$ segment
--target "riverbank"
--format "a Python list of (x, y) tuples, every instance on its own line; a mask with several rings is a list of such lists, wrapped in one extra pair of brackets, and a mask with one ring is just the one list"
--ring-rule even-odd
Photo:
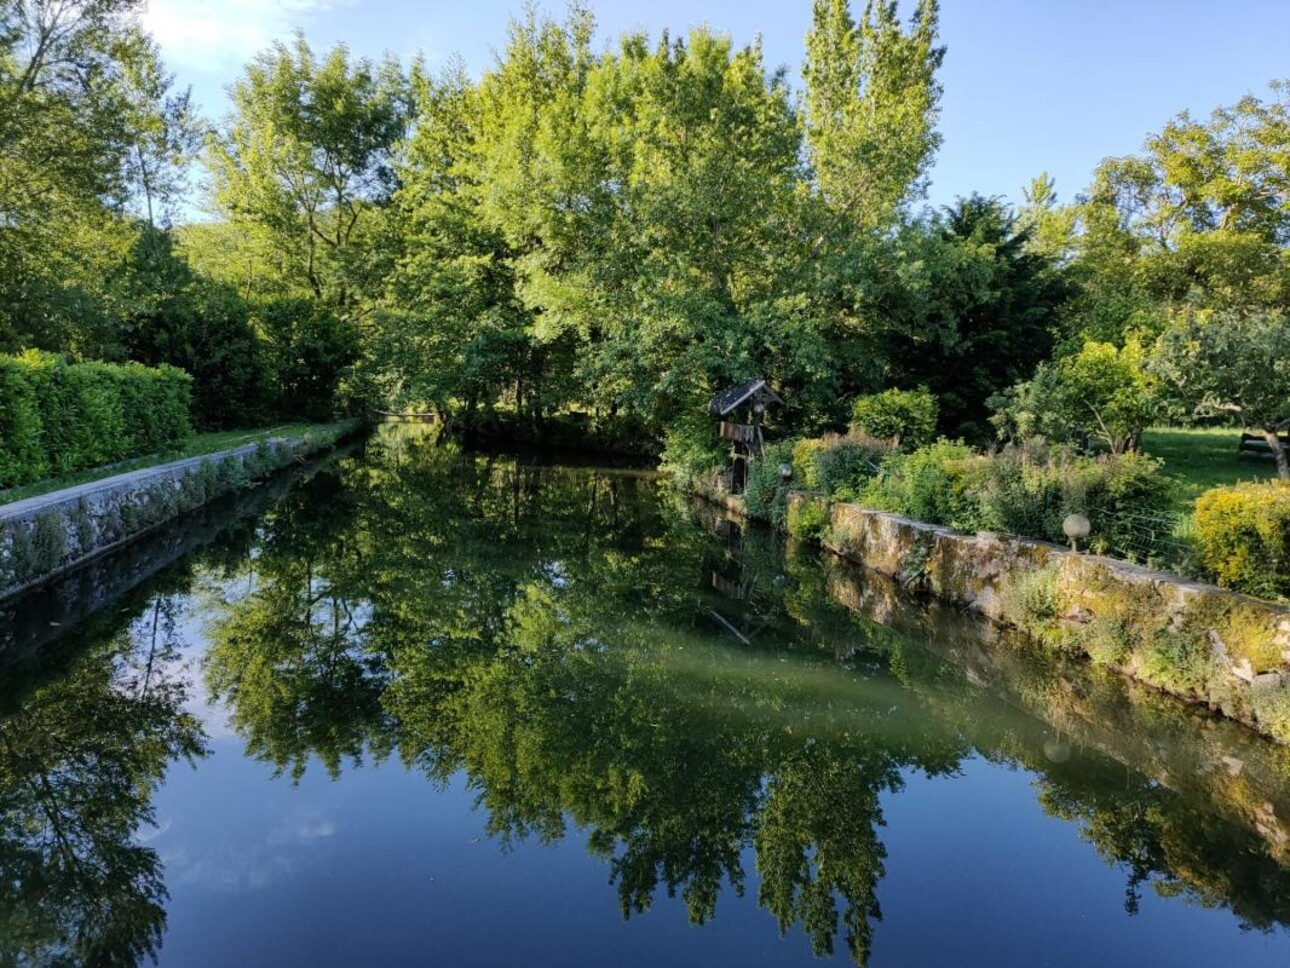
[[(897, 580), (905, 589), (981, 614), (1000, 625), (1016, 627), (1056, 655), (1081, 657), (1190, 702), (1203, 705), (1284, 744), (1290, 736), (1290, 608), (1110, 558), (1078, 553), (1049, 543), (989, 532), (965, 533), (795, 491), (788, 498), (788, 530), (796, 536), (815, 540), (842, 558)], [(747, 516), (740, 497), (704, 494), (736, 516)]]
[(0, 508), (16, 502), (85, 484), (101, 481), (132, 471), (150, 468), (173, 462), (220, 453), (245, 445), (276, 438), (293, 439), (311, 433), (327, 433), (334, 425), (330, 423), (310, 423), (292, 422), (255, 429), (237, 429), (196, 434), (172, 450), (129, 459), (106, 465), (73, 472), (0, 491)]
[(263, 439), (225, 450), (131, 470), (113, 476), (0, 505), (0, 600), (22, 592), (68, 572), (182, 514), (224, 495), (267, 479), (282, 468), (329, 448), (362, 427), (359, 421), (346, 421), (320, 427), (295, 436)]

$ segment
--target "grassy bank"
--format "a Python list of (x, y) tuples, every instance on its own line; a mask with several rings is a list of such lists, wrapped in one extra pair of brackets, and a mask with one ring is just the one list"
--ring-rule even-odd
[(264, 428), (232, 430), (195, 435), (182, 446), (168, 451), (58, 477), (50, 478), (17, 488), (0, 491), (0, 505), (53, 492), (64, 488), (92, 482), (131, 471), (172, 461), (211, 454), (274, 437), (297, 437), (309, 432), (316, 433), (335, 426), (329, 423), (287, 423)]
[(1241, 430), (1230, 428), (1154, 428), (1143, 433), (1143, 452), (1165, 461), (1165, 472), (1180, 481), (1177, 498), (1179, 511), (1190, 515), (1194, 499), (1213, 487), (1244, 481), (1268, 479), (1275, 476), (1275, 467), (1270, 459), (1248, 455), (1237, 455)]

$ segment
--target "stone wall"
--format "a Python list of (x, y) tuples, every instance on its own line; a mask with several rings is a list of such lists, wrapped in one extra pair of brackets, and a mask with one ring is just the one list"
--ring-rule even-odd
[[(826, 521), (818, 540), (838, 555), (895, 579), (910, 592), (926, 594), (1020, 629), (1057, 654), (1082, 656), (1171, 694), (1207, 706), (1283, 742), (1290, 742), (1290, 608), (1110, 558), (1077, 553), (1053, 544), (994, 533), (970, 534), (796, 492), (789, 495), (789, 528), (812, 503), (826, 510), (804, 518)], [(737, 512), (737, 498), (722, 501)]]
[(310, 454), (326, 449), (355, 428), (354, 424), (340, 424), (326, 431), (289, 439), (269, 439), (213, 454), (153, 466), (0, 506), (0, 599), (9, 598), (64, 573), (190, 510), (263, 479)]
[[(966, 623), (958, 610), (935, 600), (921, 602), (903, 593), (895, 581), (831, 555), (824, 562), (829, 598), (851, 611), (898, 632), (959, 669), (968, 682), (1004, 700), (1005, 707), (1019, 710), (1047, 724), (1054, 732), (1054, 749), (1045, 744), (1044, 758), (1061, 763), (1069, 748), (1093, 749), (1185, 797), (1198, 801), (1227, 819), (1258, 834), (1279, 864), (1290, 865), (1290, 746), (1269, 743), (1248, 729), (1212, 716), (1204, 707), (1176, 702), (1158, 691), (1073, 658), (1051, 656), (1026, 646), (1025, 636), (996, 622)], [(949, 720), (976, 715), (956, 689), (937, 691), (931, 681), (910, 686)], [(995, 725), (974, 721), (964, 733), (989, 734), (991, 726), (1006, 735), (1011, 725), (1002, 719)], [(1046, 765), (1021, 748), (1014, 750), (1015, 757), (1040, 773)]]

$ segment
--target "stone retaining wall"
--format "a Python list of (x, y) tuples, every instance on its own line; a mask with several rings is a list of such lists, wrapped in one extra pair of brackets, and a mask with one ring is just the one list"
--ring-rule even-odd
[[(919, 601), (901, 593), (897, 582), (868, 569), (858, 568), (836, 555), (824, 560), (828, 597), (854, 613), (890, 628), (961, 670), (967, 681), (1050, 726), (1057, 748), (1044, 747), (1044, 757), (1060, 763), (1070, 747), (1095, 750), (1188, 799), (1196, 799), (1228, 820), (1256, 833), (1279, 863), (1290, 866), (1290, 746), (1266, 742), (1252, 731), (1214, 717), (1201, 706), (1182, 703), (1128, 678), (1102, 673), (1085, 662), (1042, 654), (1024, 646), (1023, 635), (996, 622), (967, 623), (948, 602)], [(912, 686), (947, 718), (972, 715), (958, 689), (938, 691), (932, 681)], [(976, 722), (971, 730), (1008, 732), (1010, 725), (1001, 720), (988, 726)], [(1021, 747), (1017, 758), (1038, 772), (1045, 768)]]
[(0, 599), (13, 596), (66, 572), (206, 502), (260, 480), (306, 456), (331, 446), (356, 425), (342, 424), (321, 433), (265, 440), (222, 452), (153, 466), (0, 506)]
[[(789, 495), (789, 529), (809, 504), (821, 505), (828, 513), (804, 517), (828, 521), (817, 537), (825, 547), (847, 559), (895, 579), (909, 591), (925, 593), (1022, 630), (1056, 653), (1082, 656), (1179, 697), (1205, 705), (1283, 742), (1290, 742), (1290, 608), (1110, 558), (1077, 553), (1057, 545), (995, 533), (968, 534), (795, 491)], [(742, 501), (720, 498), (729, 509), (738, 511)]]

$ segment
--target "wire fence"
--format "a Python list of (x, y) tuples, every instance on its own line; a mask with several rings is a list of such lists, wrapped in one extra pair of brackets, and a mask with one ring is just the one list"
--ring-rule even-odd
[(1149, 566), (1182, 574), (1189, 574), (1194, 568), (1194, 549), (1188, 534), (1190, 518), (1177, 512), (1143, 512), (1122, 511), (1102, 514), (1101, 528), (1094, 529), (1103, 531), (1107, 554)]

